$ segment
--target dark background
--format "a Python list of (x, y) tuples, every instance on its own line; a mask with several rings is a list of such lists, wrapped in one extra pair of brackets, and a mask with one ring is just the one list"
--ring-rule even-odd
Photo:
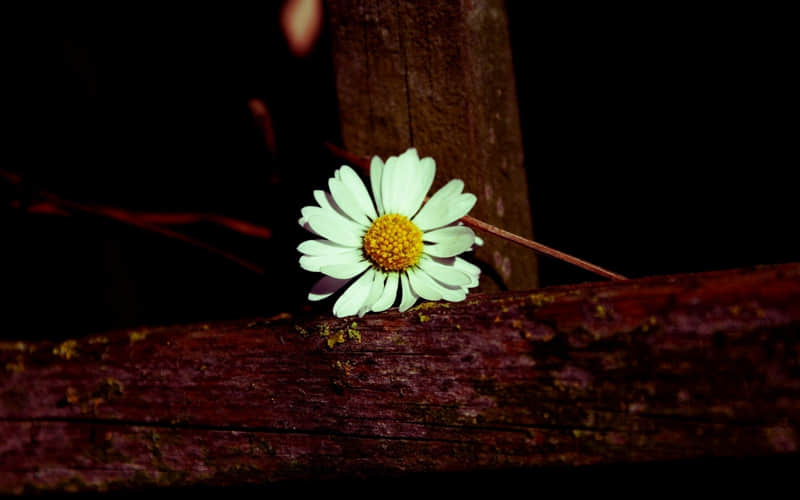
[[(24, 175), (28, 183), (20, 190), (0, 181), (3, 338), (59, 338), (124, 327), (264, 315), (302, 309), (314, 276), (299, 269), (295, 247), (304, 236), (295, 224), (299, 211), (338, 163), (324, 153), (322, 141), (338, 142), (336, 100), (326, 34), (309, 58), (291, 57), (278, 25), (278, 2), (257, 10), (76, 10), (17, 13), (5, 16), (3, 113), (7, 134), (1, 167)], [(797, 84), (788, 33), (780, 12), (646, 7), (635, 10), (546, 9), (528, 2), (509, 2), (508, 8), (536, 240), (631, 277), (798, 261), (796, 190)], [(270, 226), (275, 237), (265, 242), (204, 224), (177, 228), (267, 268), (263, 277), (187, 244), (97, 217), (32, 215), (8, 206), (10, 199), (26, 202), (39, 186), (68, 199), (147, 211), (212, 212)], [(264, 99), (273, 115), (278, 145), (277, 156), (270, 155), (246, 105), (250, 97)], [(581, 270), (545, 257), (540, 259), (542, 286), (597, 279)]]
[[(338, 164), (321, 149), (323, 140), (338, 142), (336, 100), (325, 33), (310, 58), (291, 57), (279, 29), (277, 2), (258, 10), (201, 11), (44, 9), (4, 15), (2, 108), (5, 133), (2, 168), (24, 175), (28, 182), (20, 189), (0, 181), (0, 270), (2, 339), (62, 339), (116, 328), (268, 315), (286, 310), (301, 311), (314, 276), (299, 269), (295, 247), (304, 236), (295, 223), (300, 209)], [(796, 61), (785, 13), (721, 8), (639, 7), (635, 10), (543, 8), (536, 2), (514, 1), (508, 7), (536, 240), (631, 277), (799, 261), (797, 234), (797, 94)], [(540, 493), (539, 484), (571, 489), (599, 485), (622, 494), (631, 491), (631, 478), (676, 488), (737, 489), (742, 482), (780, 483), (796, 468), (797, 460), (709, 460), (681, 463), (435, 476), (440, 487), (463, 492), (498, 482)], [(8, 206), (11, 199), (27, 203), (40, 187), (74, 200), (148, 211), (212, 212), (272, 227), (274, 238), (265, 242), (206, 225), (179, 228), (198, 238), (247, 258), (268, 269), (263, 278), (193, 246), (97, 217), (32, 215)], [(591, 274), (544, 257), (539, 260), (542, 286), (598, 279)], [(278, 151), (271, 155), (247, 108), (248, 98), (265, 100), (275, 121)], [(377, 494), (402, 485), (413, 492), (431, 477), (414, 476), (399, 482), (378, 480), (356, 486)], [(282, 486), (280, 491), (318, 489), (314, 483)], [(350, 482), (339, 482), (331, 490), (352, 494)]]

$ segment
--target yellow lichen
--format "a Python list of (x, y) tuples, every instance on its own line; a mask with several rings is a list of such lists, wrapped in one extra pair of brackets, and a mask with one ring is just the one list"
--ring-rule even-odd
[(88, 340), (89, 345), (90, 344), (106, 344), (110, 341), (109, 340), (106, 336), (96, 336), (98, 337), (93, 337)]
[(598, 304), (595, 308), (594, 317), (598, 318), (599, 319), (605, 319), (607, 316), (607, 312), (606, 308), (602, 305)]
[(130, 343), (133, 343), (144, 340), (147, 336), (149, 332), (145, 330), (141, 331), (133, 331), (129, 333), (129, 339)]
[(443, 302), (423, 302), (418, 305), (411, 310), (425, 310), (445, 308), (449, 308), (450, 304)]
[(645, 323), (641, 326), (642, 332), (647, 332), (651, 328), (657, 325), (658, 321), (657, 321), (656, 317), (651, 315)]
[(430, 320), (430, 317), (424, 314), (420, 313), (418, 315), (420, 324), (421, 323), (424, 323)]
[(116, 379), (112, 377), (107, 377), (101, 381), (93, 394), (93, 396), (109, 400), (123, 394), (123, 385)]
[(75, 404), (79, 402), (79, 395), (76, 389), (72, 387), (68, 387), (65, 392), (65, 399), (68, 404)]
[(337, 369), (342, 371), (347, 376), (349, 376), (353, 366), (349, 361), (342, 362), (340, 361), (336, 361), (332, 366)]
[(26, 347), (25, 343), (20, 341), (15, 342), (0, 342), (0, 350), (10, 350), (25, 351)]
[(328, 337), (330, 333), (330, 329), (329, 325), (325, 323), (322, 323), (318, 325), (319, 331), (319, 335), (323, 337)]
[(6, 371), (17, 373), (21, 372), (25, 370), (24, 363), (22, 360), (19, 360), (15, 363), (6, 363), (5, 368)]
[(304, 336), (308, 335), (308, 331), (306, 329), (299, 325), (295, 325), (294, 327), (297, 332), (302, 336)]
[(358, 343), (362, 342), (361, 341), (361, 335), (357, 328), (357, 323), (353, 321), (347, 329), (347, 337), (354, 340)]
[(555, 299), (551, 296), (540, 293), (535, 294), (531, 294), (528, 298), (531, 304), (537, 307), (540, 307), (544, 305), (552, 303)]
[(345, 340), (345, 330), (339, 330), (328, 336), (327, 341), (327, 346), (331, 349), (337, 344), (342, 344)]
[(78, 357), (77, 346), (77, 341), (70, 339), (63, 342), (57, 346), (53, 348), (52, 353), (63, 358), (67, 360), (71, 359), (74, 357)]

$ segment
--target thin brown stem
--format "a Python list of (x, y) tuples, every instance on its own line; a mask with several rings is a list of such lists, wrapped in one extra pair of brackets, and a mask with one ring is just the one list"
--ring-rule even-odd
[(561, 260), (599, 275), (614, 280), (627, 280), (624, 276), (614, 273), (596, 265), (552, 248), (537, 242), (522, 237), (510, 232), (504, 230), (470, 216), (465, 216), (460, 219), (465, 225), (494, 235), (526, 247), (545, 255)]

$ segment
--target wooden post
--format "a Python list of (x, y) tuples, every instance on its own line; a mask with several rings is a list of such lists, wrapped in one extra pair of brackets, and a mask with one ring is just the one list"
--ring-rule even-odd
[(508, 470), (538, 466), (653, 462), (707, 457), (786, 456), (800, 451), (800, 263), (772, 267), (551, 288), (535, 292), (509, 292), (471, 296), (463, 303), (425, 303), (403, 314), (394, 310), (361, 318), (334, 319), (279, 317), (115, 332), (57, 343), (2, 342), (0, 348), (0, 493), (134, 489), (149, 486), (260, 484), (290, 479), (376, 477), (423, 472)]
[[(467, 189), (480, 198), (471, 215), (525, 237), (533, 237), (512, 62), (503, 0), (479, 0), (468, 2), (427, 2), (416, 0), (334, 0), (328, 3), (342, 135), (345, 148), (357, 154), (386, 156), (399, 154), (410, 146), (416, 146), (422, 156), (433, 156), (437, 163), (436, 189), (452, 178), (463, 178)], [(481, 290), (528, 289), (537, 287), (536, 259), (533, 253), (497, 238), (486, 238), (486, 244), (475, 256), (493, 270), (482, 279)]]

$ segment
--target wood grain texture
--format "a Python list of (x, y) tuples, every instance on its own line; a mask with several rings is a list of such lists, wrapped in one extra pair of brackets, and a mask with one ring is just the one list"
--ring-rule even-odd
[(232, 485), (298, 479), (373, 477), (423, 472), (492, 470), (560, 464), (624, 463), (720, 456), (759, 456), (797, 453), (800, 434), (800, 263), (773, 267), (552, 288), (531, 293), (511, 292), (470, 296), (464, 303), (425, 303), (403, 314), (396, 311), (346, 319), (280, 317), (122, 331), (56, 343), (3, 342), (0, 350), (0, 493), (134, 489), (147, 486)]
[[(414, 145), (422, 156), (432, 156), (437, 162), (436, 189), (452, 178), (464, 179), (467, 191), (477, 194), (479, 200), (471, 215), (528, 238), (533, 236), (511, 53), (504, 6), (502, 0), (482, 0), (470, 2), (437, 2), (434, 9), (429, 2), (401, 0), (362, 1), (356, 0), (335, 0), (328, 3), (342, 136), (345, 149), (360, 155), (395, 156)], [(527, 251), (501, 239), (487, 238), (486, 245), (475, 254), (492, 271), (490, 280), (482, 280), (481, 291), (534, 288), (537, 284), (536, 262)]]

